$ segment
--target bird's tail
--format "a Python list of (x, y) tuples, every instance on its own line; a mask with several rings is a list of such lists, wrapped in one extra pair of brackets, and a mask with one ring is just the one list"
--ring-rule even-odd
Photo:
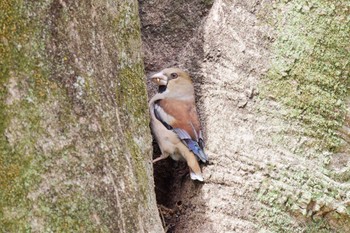
[(206, 163), (208, 161), (208, 157), (200, 147), (197, 142), (191, 139), (184, 139), (185, 142), (190, 150), (204, 163)]
[(195, 155), (183, 144), (182, 143), (178, 146), (178, 150), (179, 148), (181, 154), (183, 155), (191, 171), (190, 174), (192, 180), (195, 180), (204, 181), (202, 174), (201, 169)]
[(199, 175), (191, 171), (190, 172), (190, 176), (192, 180), (197, 180), (203, 182), (204, 180), (202, 176), (203, 175)]

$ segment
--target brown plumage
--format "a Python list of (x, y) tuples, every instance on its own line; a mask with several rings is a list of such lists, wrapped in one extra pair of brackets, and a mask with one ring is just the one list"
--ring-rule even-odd
[(168, 157), (170, 155), (174, 160), (185, 159), (191, 171), (191, 178), (202, 181), (203, 179), (197, 158), (206, 163), (207, 157), (203, 150), (204, 142), (202, 137), (201, 128), (195, 105), (194, 90), (192, 82), (188, 74), (177, 68), (168, 68), (152, 76), (151, 80), (162, 87), (163, 92), (160, 92), (153, 96), (149, 103), (151, 118), (151, 126), (162, 153), (160, 157), (154, 160), (155, 162)]
[[(193, 140), (196, 140), (199, 134), (200, 130), (200, 125), (196, 109), (195, 108), (193, 103), (189, 101), (173, 100), (163, 99), (158, 102), (160, 107), (168, 114), (174, 117), (175, 119), (170, 125), (174, 128), (180, 128), (184, 130), (190, 135)], [(180, 112), (179, 109), (183, 109)]]

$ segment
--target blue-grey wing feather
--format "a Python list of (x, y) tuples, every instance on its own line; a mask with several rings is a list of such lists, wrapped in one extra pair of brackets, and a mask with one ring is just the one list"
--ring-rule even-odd
[(203, 162), (207, 162), (208, 160), (208, 158), (200, 144), (204, 145), (203, 144), (202, 141), (204, 140), (200, 139), (199, 138), (199, 142), (196, 141), (192, 139), (188, 133), (184, 130), (179, 128), (174, 128), (173, 130), (187, 147)]

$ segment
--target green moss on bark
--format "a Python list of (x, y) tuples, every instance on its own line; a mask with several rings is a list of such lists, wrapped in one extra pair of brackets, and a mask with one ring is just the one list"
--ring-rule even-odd
[[(4, 0), (0, 4), (0, 38), (1, 68), (0, 91), (0, 228), (5, 232), (27, 231), (31, 232), (114, 232), (161, 231), (161, 225), (157, 213), (151, 178), (151, 168), (146, 162), (150, 157), (151, 148), (145, 85), (143, 79), (143, 71), (137, 2), (133, 1), (118, 1), (110, 5), (105, 2), (39, 1)], [(116, 19), (125, 26), (117, 26), (112, 21)]]
[[(284, 111), (278, 114), (291, 122), (291, 129), (287, 128), (283, 132), (294, 138), (300, 138), (303, 143), (291, 143), (282, 140), (278, 141), (292, 151), (291, 156), (300, 156), (301, 161), (305, 161), (310, 167), (299, 167), (293, 165), (270, 171), (271, 178), (266, 178), (258, 194), (259, 200), (264, 204), (264, 208), (259, 212), (258, 218), (268, 221), (265, 226), (270, 230), (278, 232), (349, 232), (350, 217), (347, 204), (349, 187), (342, 184), (340, 179), (330, 182), (330, 177), (335, 176), (328, 166), (331, 156), (338, 156), (332, 153), (340, 150), (349, 143), (339, 132), (344, 123), (348, 113), (347, 104), (350, 84), (349, 73), (349, 61), (350, 53), (348, 39), (350, 35), (349, 8), (349, 3), (342, 1), (313, 0), (313, 1), (297, 0), (299, 1), (276, 1), (268, 7), (270, 12), (268, 21), (275, 29), (275, 39), (271, 47), (272, 53), (271, 68), (264, 79), (261, 93), (263, 98), (270, 98), (282, 104)], [(338, 175), (347, 175), (345, 171)], [(286, 135), (277, 135), (282, 138)], [(290, 144), (295, 148), (290, 148)]]
[[(41, 64), (40, 54), (42, 51), (42, 44), (37, 40), (38, 31), (36, 22), (29, 17), (26, 6), (23, 1), (2, 1), (0, 4), (1, 13), (0, 20), (1, 27), (0, 32), (0, 37), (1, 41), (0, 52), (2, 58), (0, 62), (0, 103), (1, 107), (0, 118), (0, 207), (0, 224), (3, 231), (21, 231), (30, 230), (31, 228), (28, 224), (29, 218), (28, 214), (32, 208), (32, 204), (30, 200), (26, 198), (31, 189), (35, 188), (39, 180), (40, 168), (42, 161), (41, 155), (36, 153), (34, 146), (37, 136), (34, 132), (40, 131), (39, 122), (39, 112), (34, 102), (42, 98), (41, 87), (38, 83), (45, 78), (46, 73)], [(22, 140), (17, 141), (18, 137)]]
[(301, 0), (292, 2), (276, 1), (274, 6), (276, 14), (274, 20), (278, 29), (277, 38), (273, 46), (274, 56), (271, 69), (266, 78), (269, 84), (264, 91), (265, 96), (272, 96), (290, 108), (287, 118), (296, 119), (303, 123), (305, 135), (318, 140), (309, 146), (335, 151), (343, 142), (337, 130), (343, 125), (346, 112), (346, 99), (349, 93), (350, 82), (349, 78), (349, 55), (348, 40), (350, 33), (348, 13), (349, 3), (342, 1), (335, 2), (324, 0), (305, 1)]

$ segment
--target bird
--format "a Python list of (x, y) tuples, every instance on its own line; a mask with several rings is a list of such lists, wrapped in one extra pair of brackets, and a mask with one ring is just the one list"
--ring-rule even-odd
[(192, 81), (188, 73), (178, 68), (166, 68), (148, 78), (153, 82), (158, 85), (159, 89), (157, 93), (149, 100), (149, 107), (151, 118), (151, 128), (162, 154), (157, 158), (153, 160), (153, 163), (166, 158), (170, 156), (173, 160), (185, 160), (190, 169), (190, 176), (192, 180), (204, 181), (200, 166), (198, 161), (207, 162), (208, 158), (204, 151), (204, 141), (200, 123), (195, 104), (195, 95)]

